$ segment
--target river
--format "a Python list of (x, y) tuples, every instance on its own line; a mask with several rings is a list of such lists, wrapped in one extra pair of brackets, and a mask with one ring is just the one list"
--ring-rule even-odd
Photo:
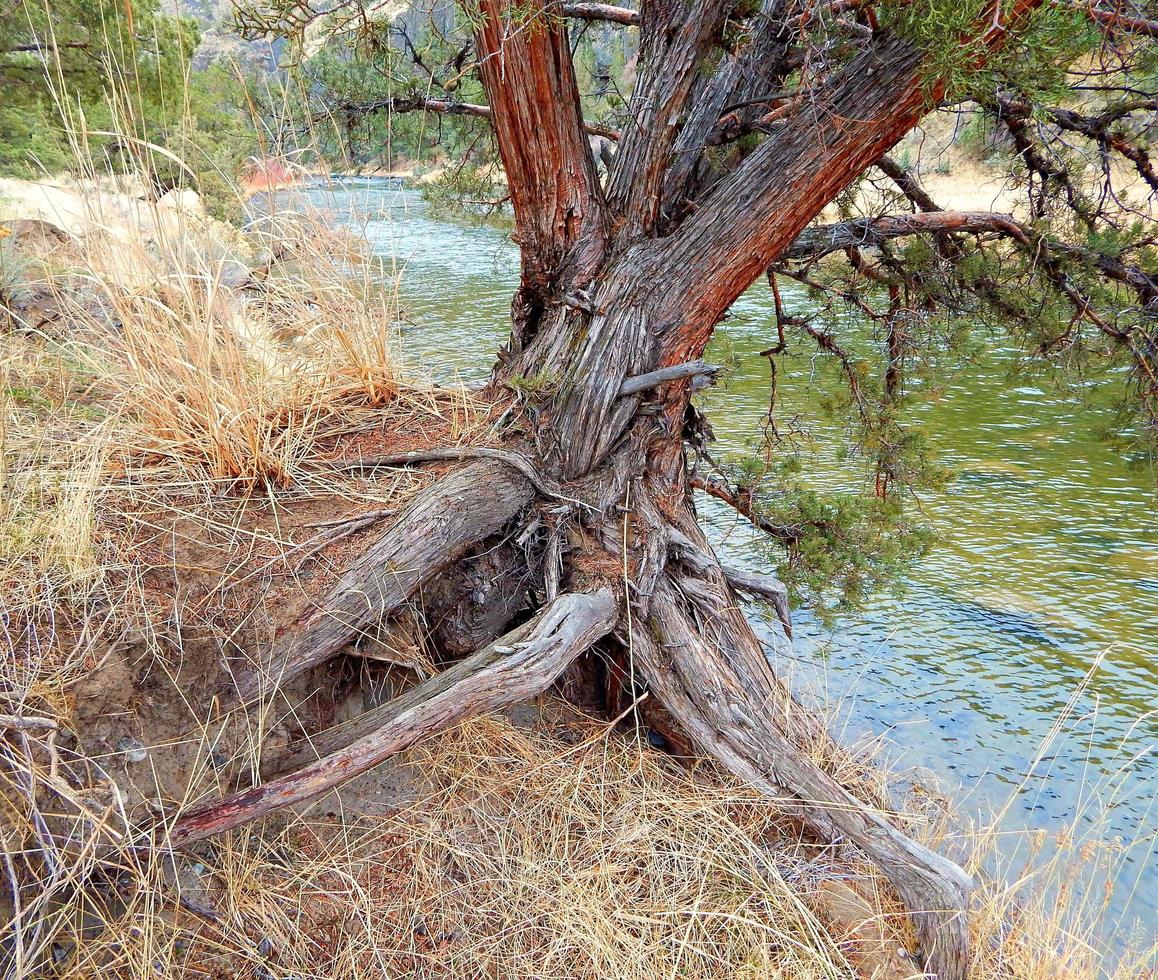
[[(811, 692), (837, 707), (838, 724), (846, 741), (887, 733), (886, 757), (896, 768), (925, 770), (948, 789), (959, 811), (984, 826), (999, 813), (999, 864), (1017, 870), (1034, 830), (1049, 836), (1037, 865), (1059, 835), (1122, 844), (1102, 849), (1077, 874), (1098, 909), (1107, 881), (1112, 887), (1102, 938), (1117, 946), (1127, 929), (1143, 940), (1153, 937), (1158, 915), (1155, 792), (1158, 763), (1150, 750), (1158, 739), (1158, 534), (1153, 472), (1131, 467), (1100, 435), (1111, 423), (1109, 400), (1092, 391), (1081, 405), (1076, 394), (1011, 376), (1015, 353), (995, 345), (957, 379), (923, 401), (917, 411), (958, 478), (943, 492), (922, 494), (921, 507), (939, 536), (930, 554), (910, 569), (900, 590), (876, 595), (865, 612), (842, 616), (827, 627), (800, 609), (792, 664), (782, 664)], [(406, 348), (436, 377), (484, 378), (508, 329), (509, 303), (518, 278), (518, 254), (502, 227), (432, 216), (418, 193), (384, 181), (345, 180), (307, 192), (313, 203), (363, 231), (383, 265), (383, 277), (398, 289)], [(738, 301), (720, 331), (732, 365), (725, 384), (710, 395), (711, 418), (722, 457), (758, 437), (768, 398), (768, 363), (757, 352), (771, 345), (772, 305), (765, 288), (755, 288)], [(819, 413), (815, 358), (801, 348), (780, 361), (784, 409), (806, 415), (821, 447), (807, 472), (818, 488), (855, 490), (859, 476), (838, 451), (841, 433)], [(735, 515), (705, 497), (702, 512), (719, 550), (734, 562), (767, 568), (768, 547)], [(784, 298), (789, 310), (805, 311), (810, 300), (789, 287)]]

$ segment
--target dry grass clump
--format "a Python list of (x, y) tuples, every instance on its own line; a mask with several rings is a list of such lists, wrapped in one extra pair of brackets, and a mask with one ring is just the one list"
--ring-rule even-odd
[(350, 416), (362, 409), (435, 410), (434, 397), (400, 369), (394, 326), (397, 319), (392, 297), (379, 288), (348, 241), (317, 222), (298, 221), (292, 250), (281, 242), (245, 242), (251, 254), (243, 256), (218, 240), (214, 223), (179, 211), (171, 221), (158, 221), (155, 235), (142, 237), (92, 233), (80, 240), (78, 263), (55, 297), (75, 339), (74, 344), (110, 409), (135, 423), (140, 449), (176, 465), (186, 478), (233, 482), (250, 487), (290, 485), (302, 476), (321, 438), (352, 421)]
[(342, 822), (299, 822), (266, 840), (240, 832), (216, 842), (202, 858), (181, 858), (186, 893), (207, 915), (167, 916), (142, 888), (102, 935), (80, 946), (69, 962), (68, 976), (114, 975), (137, 962), (152, 962), (163, 976), (607, 978), (714, 977), (838, 978), (852, 976), (854, 955), (809, 903), (821, 881), (853, 873), (837, 853), (807, 845), (772, 805), (745, 791), (690, 779), (665, 759), (589, 724), (548, 732), (520, 729), (501, 718), (478, 719), (411, 752), (395, 777), (415, 781), (415, 801), (395, 815)]
[[(918, 977), (906, 922), (882, 878), (849, 848), (817, 846), (768, 800), (703, 770), (694, 776), (665, 757), (594, 723), (543, 721), (530, 728), (491, 716), (475, 720), (416, 747), (384, 771), (362, 778), (310, 815), (219, 837), (191, 854), (143, 860), (110, 840), (102, 875), (63, 904), (54, 949), (55, 975), (71, 978), (111, 976), (357, 978), (608, 978), (866, 978), (896, 980)], [(1085, 942), (1047, 890), (984, 881), (973, 919), (976, 980), (1125, 980), (1153, 975), (1154, 949), (1113, 964)], [(103, 817), (105, 827), (125, 827), (116, 815)]]

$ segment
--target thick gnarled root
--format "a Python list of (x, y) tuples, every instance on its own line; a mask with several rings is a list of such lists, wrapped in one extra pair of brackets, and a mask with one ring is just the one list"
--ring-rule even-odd
[(243, 701), (277, 690), (278, 685), (325, 661), (401, 606), (419, 588), (464, 555), (473, 546), (505, 526), (528, 504), (536, 492), (530, 480), (506, 462), (489, 459), (470, 464), (438, 481), (406, 509), (395, 522), (348, 569), (307, 618), (281, 636), (259, 665), (236, 680), (236, 697)]
[(336, 739), (319, 744), (327, 747), (353, 737), (352, 741), (262, 785), (227, 796), (180, 817), (168, 832), (167, 845), (176, 849), (255, 820), (270, 812), (323, 794), (368, 771), (422, 739), (467, 718), (531, 698), (547, 689), (568, 664), (613, 629), (619, 616), (614, 591), (604, 587), (588, 593), (568, 593), (557, 598), (528, 623), (383, 706), (366, 713)]
[[(631, 631), (634, 660), (649, 688), (695, 741), (737, 777), (780, 801), (824, 840), (853, 842), (881, 868), (914, 919), (926, 965), (942, 980), (964, 980), (968, 968), (968, 932), (966, 913), (973, 882), (960, 867), (909, 838), (883, 816), (878, 808), (855, 797), (816, 761), (832, 741), (816, 717), (799, 705), (772, 671), (759, 642), (736, 603), (723, 569), (700, 563), (686, 571), (672, 563), (653, 591), (648, 618)], [(692, 539), (698, 552), (711, 554), (706, 542)]]

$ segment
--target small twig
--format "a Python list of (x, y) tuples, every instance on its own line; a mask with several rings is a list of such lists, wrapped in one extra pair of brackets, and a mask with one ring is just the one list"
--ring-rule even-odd
[(0, 713), (0, 729), (14, 729), (23, 730), (46, 729), (57, 730), (60, 724), (55, 720), (50, 718), (37, 716), (23, 716)]
[(368, 512), (351, 517), (308, 525), (309, 527), (326, 528), (327, 530), (299, 546), (304, 551), (294, 565), (294, 572), (300, 571), (305, 562), (332, 544), (345, 539), (383, 519), (394, 514), (393, 510), (383, 509)]
[(309, 523), (303, 526), (313, 528), (326, 528), (341, 527), (366, 520), (379, 519), (394, 515), (396, 511), (392, 509), (380, 509), (362, 513), (358, 515), (344, 517), (331, 520)]

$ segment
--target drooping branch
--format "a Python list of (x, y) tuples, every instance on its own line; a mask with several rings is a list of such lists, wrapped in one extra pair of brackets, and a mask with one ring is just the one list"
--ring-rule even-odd
[(802, 530), (797, 527), (779, 525), (769, 520), (758, 512), (751, 497), (729, 486), (721, 477), (715, 476), (706, 477), (695, 475), (690, 478), (689, 485), (713, 497), (732, 509), (759, 530), (773, 539), (789, 544), (798, 541), (802, 536)]
[[(957, 303), (963, 295), (974, 294), (1009, 322), (1031, 323), (1010, 290), (1002, 286), (989, 274), (963, 276), (956, 267), (964, 256), (987, 249), (994, 237), (1008, 243), (1011, 253), (1020, 254), (1026, 273), (1040, 279), (1044, 286), (1064, 299), (1073, 308), (1073, 318), (1037, 343), (1036, 354), (1067, 348), (1077, 342), (1076, 325), (1086, 320), (1130, 355), (1134, 380), (1152, 419), (1158, 380), (1152, 358), (1153, 343), (1144, 315), (1139, 323), (1097, 307), (1090, 282), (1120, 286), (1134, 294), (1137, 312), (1158, 307), (1158, 279), (1140, 256), (1155, 244), (1152, 237), (1125, 243), (1118, 252), (1067, 240), (1007, 215), (943, 211), (911, 174), (901, 173), (894, 178), (905, 195), (922, 212), (914, 215), (864, 218), (807, 230), (785, 253), (774, 269), (807, 285), (860, 306), (867, 316), (880, 319), (856, 290), (821, 282), (807, 275), (811, 262), (843, 248), (856, 272), (877, 284), (899, 285), (931, 304)], [(917, 268), (910, 268), (886, 245), (891, 238), (927, 232), (950, 270), (948, 275), (955, 291), (951, 293), (946, 282)], [(869, 262), (861, 249), (874, 246), (881, 252), (877, 265)], [(966, 233), (984, 236), (971, 247), (966, 243)], [(896, 166), (887, 159), (877, 164), (887, 173)], [(1107, 120), (1130, 106), (1121, 106), (1103, 115)], [(849, 374), (850, 389), (856, 394), (858, 382)], [(805, 327), (819, 343), (824, 337)], [(791, 261), (804, 263), (803, 267), (792, 268)], [(848, 373), (847, 359), (841, 358)]]
[(416, 589), (465, 553), (471, 546), (501, 529), (531, 500), (535, 492), (531, 481), (506, 462), (488, 460), (475, 463), (441, 480), (421, 495), (348, 569), (315, 608), (277, 640), (259, 667), (237, 679), (237, 696), (245, 701), (277, 686), (329, 658), (405, 602)]
[(1036, 200), (1031, 190), (1030, 199), (1032, 214), (1036, 218), (1043, 210), (1050, 191), (1056, 189), (1063, 193), (1069, 207), (1091, 232), (1097, 227), (1098, 209), (1083, 189), (1064, 166), (1050, 155), (1048, 148), (1035, 133), (1031, 112), (1020, 104), (999, 97), (985, 106), (996, 115), (1011, 137), (1019, 155), (1032, 175), (1036, 175), (1041, 184)]
[[(1079, 134), (1096, 143), (1104, 152), (1115, 151), (1131, 162), (1140, 176), (1152, 190), (1158, 192), (1158, 177), (1147, 152), (1139, 142), (1129, 138), (1115, 125), (1135, 112), (1154, 113), (1158, 108), (1158, 97), (1125, 101), (1097, 115), (1086, 115), (1071, 109), (1051, 108), (1045, 110), (1046, 119), (1060, 130)], [(1005, 115), (1025, 119), (1035, 110), (1028, 100), (1007, 98), (999, 101)]]
[(528, 699), (546, 690), (566, 666), (614, 628), (618, 608), (612, 588), (604, 587), (592, 592), (563, 594), (534, 619), (396, 699), (363, 715), (349, 728), (317, 740), (326, 752), (296, 769), (256, 787), (214, 801), (180, 817), (167, 833), (167, 845), (176, 849), (245, 824), (278, 809), (315, 798), (368, 771), (419, 741), (470, 717)]
[(917, 208), (922, 211), (938, 211), (942, 210), (923, 188), (914, 175), (904, 168), (890, 156), (884, 154), (875, 164), (898, 188), (907, 199)]

